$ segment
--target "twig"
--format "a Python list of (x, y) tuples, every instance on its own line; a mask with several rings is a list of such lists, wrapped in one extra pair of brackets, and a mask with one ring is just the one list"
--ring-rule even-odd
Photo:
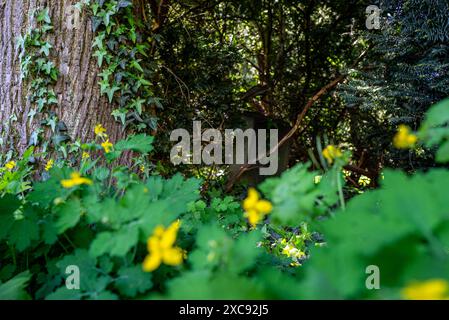
[[(295, 123), (289, 132), (279, 141), (277, 145), (272, 148), (268, 154), (263, 156), (256, 159), (256, 162), (259, 162), (265, 158), (270, 156), (286, 143), (301, 127), (302, 123), (310, 108), (324, 95), (334, 88), (340, 83), (346, 79), (347, 75), (342, 74), (337, 77), (329, 83), (323, 87), (311, 98), (308, 101), (304, 107), (301, 112), (297, 117)], [(235, 182), (247, 171), (251, 168), (252, 164), (247, 164), (242, 166), (237, 174), (233, 180), (228, 183), (227, 188), (228, 193), (232, 188)], [(355, 68), (359, 63), (366, 55), (370, 48), (368, 48), (359, 56), (351, 66), (350, 69)]]

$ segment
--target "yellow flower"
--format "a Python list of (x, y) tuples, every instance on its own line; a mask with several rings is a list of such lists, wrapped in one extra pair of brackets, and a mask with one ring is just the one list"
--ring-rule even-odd
[(81, 176), (78, 172), (74, 172), (70, 175), (70, 179), (66, 179), (61, 181), (61, 185), (65, 188), (71, 188), (75, 186), (84, 185), (91, 185), (94, 183), (90, 179), (82, 177)]
[(156, 227), (152, 235), (147, 242), (147, 248), (149, 253), (143, 262), (143, 270), (147, 272), (152, 272), (158, 268), (163, 263), (167, 265), (174, 266), (180, 265), (186, 255), (185, 251), (178, 247), (174, 247), (176, 240), (178, 231), (180, 227), (180, 222), (179, 220), (171, 224), (166, 230), (163, 226)]
[(5, 168), (9, 170), (10, 171), (11, 171), (16, 167), (16, 163), (15, 161), (11, 161), (5, 164)]
[(414, 282), (404, 288), (401, 292), (403, 298), (410, 300), (445, 300), (449, 299), (449, 284), (446, 280), (440, 279), (432, 279), (422, 282)]
[(109, 142), (109, 139), (107, 140), (100, 145), (104, 148), (102, 149), (104, 149), (105, 153), (110, 153), (113, 147), (113, 144)]
[(45, 167), (45, 171), (49, 171), (53, 166), (54, 165), (54, 161), (55, 160), (51, 159), (49, 160), (48, 160)]
[(412, 134), (410, 129), (409, 127), (404, 125), (400, 125), (398, 131), (393, 140), (393, 145), (398, 149), (408, 149), (414, 147), (418, 139), (416, 135)]
[(371, 181), (371, 179), (370, 178), (363, 175), (361, 176), (360, 177), (358, 181), (359, 185), (366, 187), (366, 186), (370, 185)]
[(245, 216), (253, 228), (264, 219), (264, 217), (272, 211), (272, 205), (269, 201), (265, 200), (261, 200), (258, 192), (253, 188), (248, 189), (248, 196), (243, 202), (243, 207), (245, 211)]
[(283, 248), (282, 253), (288, 257), (292, 257), (296, 259), (300, 259), (306, 256), (304, 252), (289, 244), (288, 244)]
[(323, 155), (327, 160), (329, 164), (332, 164), (335, 159), (342, 157), (342, 153), (341, 150), (333, 145), (329, 145), (324, 149), (322, 153)]
[(140, 167), (140, 171), (143, 173), (145, 173), (145, 171), (146, 169), (144, 165), (141, 165)]
[(100, 137), (107, 138), (106, 130), (101, 124), (97, 124), (94, 129), (95, 135)]
[(90, 154), (89, 153), (84, 151), (82, 154), (82, 160), (86, 160), (86, 159), (90, 158)]

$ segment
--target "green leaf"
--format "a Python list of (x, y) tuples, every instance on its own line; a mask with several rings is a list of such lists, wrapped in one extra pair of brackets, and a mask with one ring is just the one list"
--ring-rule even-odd
[(132, 100), (131, 107), (131, 108), (136, 109), (139, 115), (143, 114), (142, 113), (142, 106), (144, 102), (145, 104), (145, 99), (141, 99), (140, 98)]
[[(56, 263), (60, 274), (66, 276), (66, 270), (68, 266), (78, 266), (80, 273), (80, 291), (76, 290), (69, 290), (74, 291), (81, 292), (90, 296), (99, 294), (106, 289), (111, 280), (109, 276), (104, 276), (102, 271), (97, 266), (97, 259), (89, 254), (87, 250), (81, 249), (76, 249), (74, 253), (66, 256)], [(68, 290), (64, 286), (63, 289), (57, 290), (62, 294), (64, 289)]]
[(132, 5), (132, 2), (128, 0), (119, 0), (117, 6), (118, 11), (119, 9), (128, 7)]
[(110, 175), (110, 171), (108, 168), (102, 167), (98, 167), (100, 168), (96, 168), (93, 175), (94, 175), (95, 179), (102, 181), (106, 180), (109, 176)]
[(315, 177), (318, 173), (307, 171), (311, 164), (300, 164), (283, 173), (281, 177), (277, 178), (271, 178), (262, 183), (259, 187), (268, 197), (272, 202), (274, 206), (273, 212), (270, 216), (273, 222), (280, 225), (297, 226), (304, 221), (309, 221), (316, 216), (324, 214), (338, 199), (336, 196), (337, 191), (337, 187), (336, 183), (332, 183), (332, 179), (324, 181), (318, 184), (315, 183)]
[(132, 247), (136, 245), (138, 241), (139, 231), (137, 225), (127, 225), (129, 226), (124, 226), (119, 230), (115, 232), (103, 232), (98, 235), (92, 243), (90, 250), (90, 254), (95, 257), (100, 256), (104, 254), (108, 254), (112, 256), (116, 256), (123, 257), (129, 252)]
[(120, 90), (120, 87), (116, 86), (114, 86), (112, 87), (107, 88), (103, 91), (107, 94), (109, 102), (110, 103), (112, 103), (113, 97), (115, 93), (116, 92)]
[(17, 275), (13, 278), (7, 282), (0, 285), (0, 300), (26, 300), (30, 299), (29, 294), (25, 291), (26, 287), (32, 276), (28, 270)]
[(46, 245), (47, 244), (51, 245), (53, 244), (57, 241), (58, 237), (58, 233), (56, 228), (53, 222), (51, 221), (45, 221), (45, 223), (43, 225), (43, 230), (42, 237)]
[(61, 171), (57, 169), (53, 169), (50, 171), (51, 177), (48, 181), (40, 182), (36, 183), (33, 187), (33, 191), (29, 194), (28, 199), (31, 203), (39, 204), (41, 207), (48, 208), (55, 198), (59, 197), (64, 194), (63, 189), (60, 183), (61, 180), (66, 178), (69, 176), (69, 172), (67, 170)]
[(132, 60), (130, 66), (131, 64), (131, 67), (143, 73), (144, 71), (139, 62), (141, 61), (139, 60)]
[(38, 13), (37, 17), (37, 21), (40, 22), (44, 22), (48, 24), (51, 24), (51, 19), (49, 13), (49, 8), (46, 8), (44, 9)]
[(432, 106), (426, 114), (425, 119), (425, 120), (422, 125), (422, 128), (427, 128), (439, 126), (446, 124), (449, 122), (449, 99), (446, 99)]
[(104, 49), (104, 44), (105, 34), (106, 33), (102, 32), (94, 38), (94, 41), (92, 45), (92, 48), (96, 47), (101, 51), (105, 52)]
[(128, 137), (126, 140), (122, 140), (118, 142), (115, 146), (116, 150), (123, 151), (127, 150), (131, 150), (139, 152), (145, 155), (149, 153), (153, 150), (153, 145), (154, 137), (152, 136), (148, 136), (144, 134), (139, 134), (141, 135), (136, 135)]
[(100, 67), (104, 64), (103, 63), (104, 58), (107, 54), (106, 50), (102, 49), (104, 50), (98, 50), (94, 52), (93, 56), (96, 57), (97, 57), (98, 62), (98, 66)]
[(78, 290), (70, 290), (65, 287), (65, 286), (59, 288), (54, 292), (48, 295), (45, 299), (48, 300), (81, 300), (82, 296), (82, 292)]
[(56, 207), (55, 208), (56, 220), (54, 225), (58, 234), (62, 234), (67, 230), (77, 225), (80, 219), (82, 211), (81, 201), (77, 198), (71, 200)]
[(46, 54), (45, 55), (45, 56), (49, 57), (50, 50), (52, 47), (50, 43), (46, 42), (45, 44), (41, 46), (40, 53)]
[(24, 218), (19, 220), (14, 221), (9, 231), (10, 236), (9, 237), (10, 242), (15, 246), (18, 251), (23, 251), (29, 247), (33, 244), (35, 245), (37, 240), (39, 240), (39, 227), (37, 219), (33, 213), (29, 214), (26, 214)]
[[(350, 299), (355, 297), (374, 298), (389, 295), (390, 289), (404, 286), (412, 280), (430, 277), (448, 277), (447, 271), (437, 274), (435, 268), (429, 266), (437, 265), (447, 270), (447, 243), (440, 243), (435, 236), (440, 229), (449, 223), (449, 214), (447, 210), (447, 191), (446, 186), (449, 179), (449, 171), (437, 169), (424, 174), (418, 173), (412, 177), (400, 172), (386, 171), (382, 187), (378, 190), (367, 192), (350, 200), (345, 211), (337, 213), (333, 219), (329, 219), (320, 223), (320, 232), (325, 235), (326, 246), (311, 249), (311, 258), (301, 271), (304, 277), (301, 289), (303, 299)], [(371, 265), (377, 265), (381, 271), (382, 291), (367, 291), (365, 284), (366, 277), (365, 268)], [(321, 290), (311, 290), (319, 286)]]
[(21, 204), (19, 200), (15, 196), (6, 194), (4, 197), (0, 198), (0, 218), (1, 222), (0, 227), (0, 240), (5, 238), (14, 221), (13, 213), (19, 208)]
[(449, 141), (445, 141), (438, 150), (436, 156), (436, 161), (440, 163), (444, 163), (449, 162)]
[(118, 117), (120, 119), (122, 124), (125, 125), (126, 121), (126, 110), (121, 109), (115, 109), (111, 114), (117, 121)]
[(136, 296), (137, 294), (141, 294), (152, 288), (152, 279), (151, 281), (152, 274), (143, 271), (141, 265), (137, 265), (130, 267), (124, 267), (119, 270), (118, 274), (118, 278), (115, 283), (115, 285), (118, 291), (125, 296), (132, 298)]

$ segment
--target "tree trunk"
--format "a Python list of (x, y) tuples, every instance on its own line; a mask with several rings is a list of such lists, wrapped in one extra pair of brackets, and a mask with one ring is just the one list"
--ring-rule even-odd
[(122, 132), (120, 124), (115, 122), (111, 114), (113, 108), (100, 93), (97, 76), (99, 72), (95, 58), (92, 58), (92, 41), (94, 36), (92, 31), (90, 19), (85, 11), (81, 13), (73, 6), (79, 0), (61, 0), (57, 1), (33, 0), (0, 0), (0, 137), (3, 141), (0, 150), (14, 148), (20, 153), (29, 145), (30, 137), (32, 133), (39, 124), (35, 122), (30, 124), (28, 115), (33, 106), (29, 100), (30, 91), (26, 79), (21, 80), (19, 49), (16, 49), (16, 37), (25, 34), (28, 27), (34, 27), (36, 23), (31, 12), (48, 7), (54, 29), (49, 36), (49, 41), (53, 47), (50, 54), (50, 59), (59, 71), (58, 80), (54, 88), (58, 101), (58, 106), (54, 110), (59, 120), (64, 122), (68, 129), (68, 134), (73, 140), (79, 138), (84, 141), (93, 137), (93, 130), (96, 123), (101, 123), (106, 128), (112, 142), (116, 141), (121, 138)]

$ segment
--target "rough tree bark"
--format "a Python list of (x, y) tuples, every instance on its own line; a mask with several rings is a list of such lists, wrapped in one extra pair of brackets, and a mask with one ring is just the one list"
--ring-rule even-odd
[[(28, 27), (35, 25), (31, 12), (49, 7), (54, 30), (50, 37), (50, 42), (53, 46), (50, 59), (54, 62), (60, 73), (55, 89), (59, 101), (58, 107), (54, 110), (59, 119), (63, 121), (68, 128), (68, 134), (73, 139), (80, 138), (82, 142), (93, 137), (93, 127), (98, 123), (103, 124), (107, 130), (111, 141), (114, 142), (121, 138), (122, 132), (120, 124), (116, 123), (111, 115), (112, 107), (100, 93), (97, 76), (99, 72), (96, 61), (92, 56), (92, 40), (94, 36), (92, 32), (91, 22), (86, 12), (80, 13), (72, 6), (79, 0), (60, 0), (56, 1), (34, 0), (0, 0), (0, 136), (4, 141), (2, 151), (13, 146), (21, 153), (28, 146), (30, 135), (37, 124), (30, 124), (27, 116), (31, 108), (26, 80), (21, 81), (19, 53), (16, 47), (16, 37), (25, 33)], [(18, 119), (8, 126), (8, 121), (13, 117)]]

